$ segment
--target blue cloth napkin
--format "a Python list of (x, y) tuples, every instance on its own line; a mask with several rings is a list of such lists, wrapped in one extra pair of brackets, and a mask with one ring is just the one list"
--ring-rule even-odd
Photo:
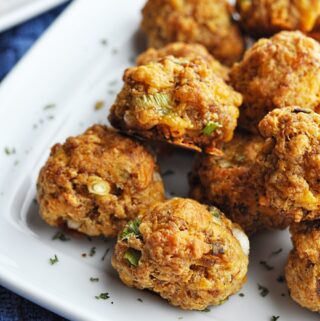
[(0, 81), (5, 76), (32, 45), (37, 39), (66, 7), (69, 4), (65, 4), (25, 23), (9, 30), (4, 32), (0, 33)]
[[(11, 29), (0, 34), (0, 81), (5, 76), (32, 45), (35, 41), (65, 8), (69, 4), (66, 4), (50, 11), (17, 27)], [(0, 286), (0, 321), (59, 321), (66, 320), (20, 297)]]

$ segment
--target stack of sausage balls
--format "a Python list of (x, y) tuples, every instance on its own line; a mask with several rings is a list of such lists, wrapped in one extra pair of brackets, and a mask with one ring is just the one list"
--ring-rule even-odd
[[(92, 236), (118, 237), (111, 263), (127, 286), (155, 291), (171, 303), (184, 309), (202, 310), (211, 305), (218, 305), (240, 289), (245, 282), (248, 264), (249, 242), (245, 232), (250, 235), (264, 229), (282, 229), (290, 226), (294, 248), (290, 254), (286, 269), (286, 278), (292, 298), (301, 305), (315, 311), (320, 311), (320, 114), (320, 44), (310, 37), (320, 38), (320, 2), (316, 0), (239, 0), (235, 8), (225, 0), (149, 0), (143, 9), (142, 29), (148, 37), (149, 49), (138, 57), (136, 66), (126, 69), (123, 78), (124, 84), (111, 108), (108, 119), (114, 128), (98, 125), (92, 126), (81, 135), (68, 138), (65, 143), (53, 146), (48, 160), (40, 172), (37, 185), (37, 196), (42, 217), (50, 225), (73, 230)], [(189, 175), (190, 199), (176, 198), (166, 200), (161, 175), (154, 155), (148, 142), (162, 142), (195, 151), (194, 165)], [(245, 51), (245, 36), (270, 38), (261, 38)]]

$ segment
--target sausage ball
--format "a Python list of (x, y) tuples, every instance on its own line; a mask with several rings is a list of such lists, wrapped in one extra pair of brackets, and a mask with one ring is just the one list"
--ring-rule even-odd
[(295, 301), (303, 307), (315, 312), (320, 312), (320, 264), (319, 262), (316, 264), (309, 260), (304, 258), (300, 258), (296, 251), (293, 250), (290, 254), (288, 260), (285, 270), (285, 276), (291, 297)]
[(235, 225), (229, 220), (217, 209), (213, 207), (209, 208), (191, 199), (174, 198), (165, 202), (159, 203), (152, 207), (140, 220), (129, 223), (119, 236), (112, 259), (112, 265), (117, 270), (122, 281), (128, 286), (143, 289), (149, 289), (159, 294), (173, 305), (190, 310), (202, 310), (211, 305), (217, 305), (222, 303), (231, 295), (238, 291), (245, 284), (248, 262), (249, 242), (246, 236), (239, 226)]
[(234, 8), (225, 0), (148, 0), (143, 10), (143, 20), (141, 25), (142, 29), (148, 37), (148, 41), (149, 47), (160, 48), (169, 43), (179, 41), (191, 43), (199, 43), (205, 46), (213, 56), (223, 63), (229, 65), (240, 59), (244, 50), (244, 42), (238, 27), (232, 19), (232, 15)]
[(241, 109), (239, 122), (240, 126), (256, 133), (259, 121), (270, 111), (276, 108), (282, 108), (288, 106), (301, 106), (312, 109), (319, 113), (320, 107), (320, 44), (299, 32), (282, 32), (269, 39), (261, 39), (250, 49), (246, 53), (242, 62), (235, 64), (230, 73), (231, 83), (236, 90), (243, 94), (244, 103)]
[(177, 58), (183, 58), (190, 59), (201, 58), (206, 61), (211, 68), (214, 73), (222, 78), (226, 81), (230, 80), (229, 79), (229, 68), (223, 65), (218, 61), (211, 55), (209, 53), (205, 47), (199, 44), (189, 44), (181, 42), (177, 42), (175, 43), (171, 43), (162, 48), (158, 49), (151, 48), (139, 55), (137, 59), (137, 65), (145, 65), (151, 62), (156, 61), (167, 56), (173, 56)]
[(163, 141), (188, 148), (209, 153), (217, 153), (220, 142), (231, 140), (236, 126), (239, 113), (238, 107), (242, 104), (242, 97), (230, 87), (219, 77), (215, 75), (205, 61), (197, 58), (188, 60), (169, 56), (146, 65), (129, 68), (124, 73), (124, 85), (110, 111), (109, 119), (112, 125), (130, 134), (134, 134), (147, 139)]
[(219, 157), (214, 156), (202, 155), (198, 156), (196, 160), (191, 174), (189, 178), (191, 189), (191, 197), (199, 201), (217, 206), (231, 219), (242, 226), (246, 233), (251, 234), (265, 228), (282, 228), (286, 227), (288, 223), (284, 216), (280, 215), (275, 217), (273, 209), (259, 204), (259, 196), (258, 191), (254, 188), (253, 182), (260, 177), (252, 176), (251, 169), (264, 142), (260, 136), (252, 136), (242, 132), (238, 132), (232, 141), (226, 144), (223, 148), (224, 155)]
[(133, 219), (153, 203), (164, 199), (164, 188), (153, 156), (141, 144), (114, 131), (102, 125), (95, 125), (78, 136), (68, 138), (63, 145), (57, 144), (52, 147), (50, 156), (39, 174), (37, 185), (37, 198), (40, 208), (41, 217), (51, 226), (64, 227), (92, 236), (103, 235), (107, 237), (114, 237), (129, 220)]
[(320, 115), (313, 112), (312, 110), (298, 107), (288, 107), (281, 109), (277, 109), (271, 112), (260, 122), (259, 127), (260, 133), (266, 140), (264, 145), (258, 156), (254, 165), (253, 176), (260, 175), (260, 179), (257, 179), (255, 188), (260, 194), (260, 204), (275, 209), (275, 213), (280, 212), (297, 223), (303, 220), (314, 220), (320, 217)]
[(284, 30), (299, 30), (305, 32), (312, 31), (317, 19), (320, 15), (320, 4), (319, 0), (237, 0), (237, 5), (241, 18), (242, 27), (251, 35), (255, 37), (264, 36), (269, 36), (277, 32)]
[(314, 311), (320, 312), (320, 220), (293, 223), (290, 227), (291, 236), (294, 248), (289, 256), (285, 271), (286, 278), (290, 294), (293, 299), (302, 306)]

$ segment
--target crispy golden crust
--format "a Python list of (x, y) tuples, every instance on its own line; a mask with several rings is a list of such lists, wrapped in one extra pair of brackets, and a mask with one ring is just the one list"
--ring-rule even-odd
[(260, 122), (259, 127), (260, 133), (266, 140), (264, 145), (254, 165), (253, 175), (260, 175), (262, 179), (256, 180), (256, 188), (260, 194), (260, 204), (271, 207), (297, 222), (304, 220), (313, 220), (320, 217), (320, 187), (319, 183), (320, 163), (320, 116), (309, 109), (303, 109), (299, 107), (286, 107), (288, 108), (277, 109), (271, 112)]
[(311, 31), (314, 27), (317, 19), (320, 15), (320, 2), (317, 0), (237, 0), (237, 5), (241, 18), (241, 25), (249, 34), (256, 37), (265, 36), (269, 36), (277, 32), (284, 30), (299, 30), (305, 32)]
[(201, 58), (206, 61), (211, 68), (214, 73), (222, 78), (226, 81), (230, 80), (229, 79), (229, 68), (223, 65), (210, 54), (205, 47), (199, 44), (189, 44), (181, 42), (174, 42), (176, 43), (171, 43), (162, 48), (158, 49), (150, 48), (138, 56), (136, 61), (138, 65), (145, 65), (151, 62), (156, 61), (167, 56), (173, 56), (177, 58), (185, 58), (190, 59)]
[(262, 118), (270, 111), (276, 108), (282, 108), (288, 106), (300, 106), (312, 109), (319, 113), (320, 99), (320, 44), (299, 32), (282, 32), (269, 39), (261, 39), (250, 49), (246, 53), (242, 62), (235, 64), (230, 73), (231, 83), (236, 90), (243, 94), (244, 103), (241, 109), (239, 124), (241, 127), (246, 128), (253, 132), (257, 132), (257, 125)]
[(67, 227), (88, 235), (95, 236), (101, 235), (108, 236), (116, 236), (120, 229), (125, 225), (127, 221), (134, 218), (153, 203), (164, 199), (164, 191), (162, 182), (152, 155), (140, 144), (135, 141), (123, 136), (104, 126), (95, 125), (81, 135), (68, 138), (63, 145), (57, 144), (52, 147), (50, 156), (40, 172), (37, 184), (37, 197), (43, 219), (52, 226)]
[[(117, 270), (122, 281), (128, 286), (143, 289), (149, 289), (159, 294), (173, 305), (186, 309), (202, 310), (208, 306), (220, 304), (231, 295), (239, 290), (246, 280), (248, 257), (244, 252), (238, 240), (234, 235), (235, 231), (240, 232), (246, 238), (244, 233), (215, 208), (211, 208), (212, 213), (204, 206), (193, 200), (176, 198), (157, 204), (147, 212), (145, 216), (141, 218), (141, 223), (139, 227), (139, 235), (132, 235), (125, 238), (120, 233), (112, 259), (112, 266)], [(134, 265), (130, 264), (126, 258), (127, 249), (134, 249), (140, 253), (140, 260)]]
[(244, 50), (244, 42), (237, 25), (232, 20), (231, 16), (233, 9), (226, 0), (149, 0), (143, 10), (142, 30), (148, 35), (149, 47), (160, 48), (169, 43), (178, 41), (192, 43), (199, 43), (205, 46), (213, 56), (223, 63), (229, 65), (240, 59)]
[(295, 223), (290, 226), (291, 238), (296, 252), (298, 256), (302, 259), (307, 259), (313, 263), (320, 264), (320, 219), (315, 221), (311, 221), (305, 222)]
[[(125, 131), (148, 139), (165, 141), (173, 144), (179, 145), (199, 151), (203, 150), (208, 153), (214, 153), (221, 142), (230, 140), (237, 123), (239, 112), (238, 107), (242, 101), (241, 95), (228, 86), (220, 77), (216, 76), (202, 59), (196, 59), (188, 60), (169, 56), (156, 62), (141, 66), (129, 68), (125, 71), (124, 78), (125, 83), (110, 111), (109, 120), (113, 126)], [(209, 127), (210, 131), (204, 129)]]
[(191, 196), (200, 201), (214, 205), (221, 209), (229, 218), (241, 225), (247, 233), (252, 234), (264, 228), (284, 228), (289, 224), (283, 215), (276, 215), (273, 209), (259, 204), (259, 195), (253, 184), (258, 177), (252, 175), (251, 169), (256, 159), (257, 154), (262, 147), (264, 142), (260, 136), (252, 136), (244, 133), (238, 132), (230, 143), (225, 144), (223, 149), (224, 155), (220, 157), (200, 155), (196, 160), (191, 174), (189, 178), (191, 189)]
[(289, 256), (289, 258), (285, 270), (285, 275), (288, 286), (292, 299), (302, 306), (316, 312), (320, 312), (320, 264), (315, 264), (307, 259), (300, 258), (296, 252), (292, 251)]

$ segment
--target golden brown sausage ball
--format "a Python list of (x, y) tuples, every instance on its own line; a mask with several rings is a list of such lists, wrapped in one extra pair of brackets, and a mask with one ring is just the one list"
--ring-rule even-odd
[(271, 207), (275, 209), (275, 213), (280, 212), (296, 222), (303, 220), (313, 220), (320, 217), (320, 115), (315, 113), (311, 110), (298, 107), (286, 107), (288, 108), (277, 109), (271, 112), (260, 122), (259, 127), (260, 133), (266, 140), (265, 144), (260, 152), (254, 165), (253, 175), (261, 175), (260, 179), (256, 181), (256, 189), (260, 194), (260, 204), (266, 206)]
[(287, 282), (291, 296), (294, 300), (302, 306), (314, 311), (320, 312), (320, 220), (293, 223), (290, 227), (291, 236), (294, 248), (289, 256), (285, 272)]
[(145, 65), (151, 62), (156, 61), (167, 56), (173, 56), (177, 58), (185, 58), (190, 59), (201, 58), (206, 61), (211, 68), (214, 73), (222, 78), (226, 81), (229, 79), (229, 68), (223, 65), (218, 61), (209, 53), (205, 47), (199, 44), (189, 44), (181, 42), (177, 42), (175, 43), (171, 43), (162, 48), (158, 49), (150, 48), (146, 51), (139, 55), (137, 59), (137, 65)]
[(317, 19), (320, 15), (320, 4), (319, 0), (237, 0), (237, 5), (241, 18), (241, 23), (244, 29), (250, 34), (254, 36), (269, 36), (277, 32), (284, 30), (299, 30), (305, 32), (312, 31)]
[(37, 197), (40, 208), (41, 215), (46, 222), (53, 226), (66, 227), (91, 236), (103, 235), (107, 237), (115, 236), (129, 220), (134, 218), (153, 203), (164, 199), (164, 191), (162, 181), (153, 157), (141, 144), (129, 138), (125, 137), (102, 125), (96, 125), (86, 130), (85, 134), (68, 138), (63, 145), (57, 144), (52, 147), (50, 156), (40, 173), (37, 184)]
[(246, 53), (243, 60), (239, 63), (235, 64), (230, 73), (231, 83), (236, 90), (243, 94), (244, 103), (240, 111), (240, 116), (239, 123), (241, 127), (246, 128), (253, 132), (257, 132), (257, 125), (262, 118), (271, 110), (288, 106), (302, 106), (306, 108), (310, 108), (318, 112), (320, 104), (320, 44), (299, 32), (282, 32), (269, 39), (261, 39), (250, 49)]
[(316, 312), (320, 312), (320, 263), (314, 264), (310, 260), (299, 257), (297, 253), (293, 250), (290, 254), (285, 270), (285, 275), (290, 294), (293, 300), (302, 306), (312, 311)]
[(113, 267), (117, 270), (122, 281), (128, 286), (143, 289), (149, 289), (159, 294), (173, 305), (190, 310), (202, 310), (211, 305), (218, 305), (240, 289), (246, 280), (248, 261), (249, 242), (241, 228), (225, 218), (223, 214), (215, 208), (209, 208), (191, 199), (176, 198), (155, 205), (139, 221), (135, 221), (128, 224), (118, 238), (112, 260)]
[(244, 50), (244, 42), (238, 27), (232, 19), (233, 7), (225, 0), (149, 0), (143, 10), (143, 14), (142, 29), (148, 37), (149, 47), (160, 48), (169, 43), (178, 41), (180, 42), (199, 43), (205, 46), (213, 56), (223, 63), (229, 65), (240, 59)]
[(176, 58), (169, 56), (156, 62), (152, 62), (147, 65), (129, 68), (124, 73), (124, 85), (110, 111), (109, 119), (112, 125), (130, 134), (134, 134), (147, 139), (164, 141), (199, 151), (203, 150), (208, 153), (216, 153), (219, 146), (222, 142), (231, 140), (236, 126), (239, 113), (238, 108), (242, 101), (242, 97), (230, 87), (219, 77), (215, 75), (205, 61), (201, 59), (192, 59)]
[(251, 169), (256, 159), (257, 154), (262, 148), (264, 141), (260, 136), (252, 136), (244, 133), (238, 132), (232, 141), (226, 144), (223, 149), (224, 155), (221, 157), (202, 155), (198, 156), (189, 179), (191, 187), (191, 196), (199, 201), (214, 205), (221, 209), (227, 216), (235, 222), (241, 225), (248, 234), (252, 234), (264, 228), (283, 228), (289, 224), (283, 215), (276, 216), (273, 209), (259, 204), (259, 195), (253, 184), (259, 177), (252, 175)]

